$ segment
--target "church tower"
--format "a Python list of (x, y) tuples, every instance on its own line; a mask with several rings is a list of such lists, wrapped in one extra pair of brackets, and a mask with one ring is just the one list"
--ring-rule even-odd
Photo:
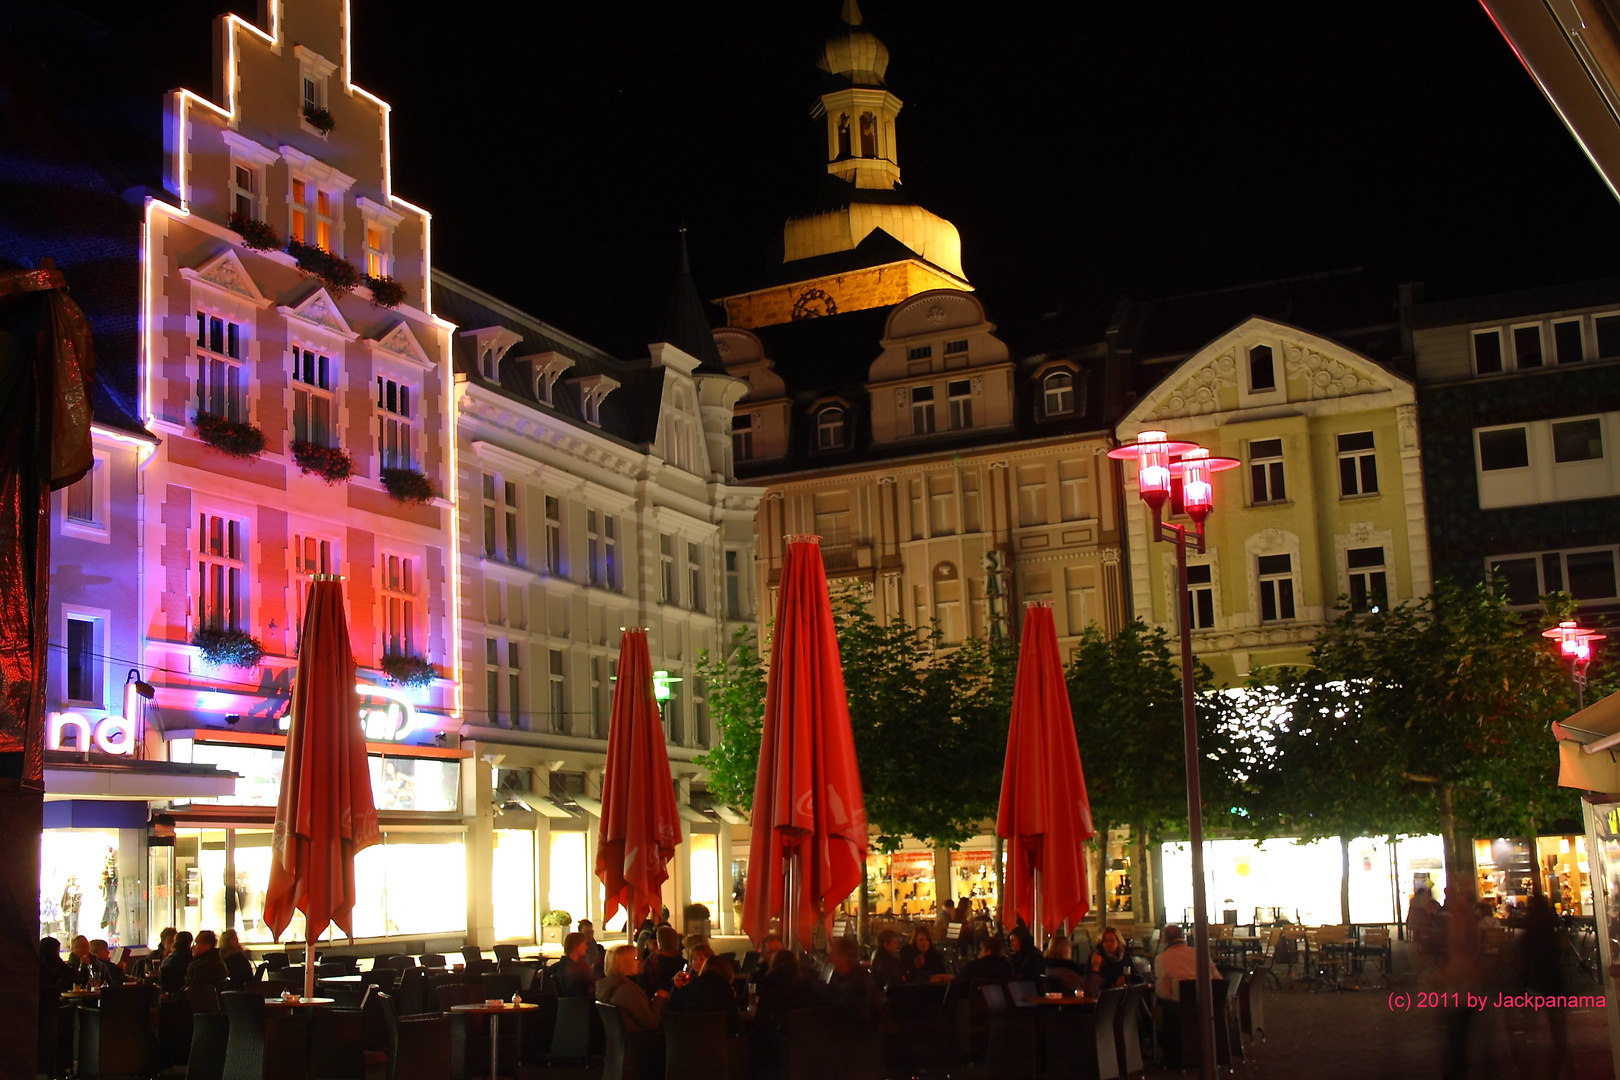
[(827, 179), (817, 207), (784, 223), (782, 261), (767, 287), (723, 298), (730, 326), (752, 328), (896, 304), (922, 291), (940, 288), (971, 289), (961, 265), (961, 239), (953, 224), (912, 202), (900, 190), (896, 121), (904, 103), (887, 87), (888, 47), (865, 26), (856, 0), (844, 0), (840, 26), (826, 42), (817, 60), (825, 89), (809, 112), (824, 128)]

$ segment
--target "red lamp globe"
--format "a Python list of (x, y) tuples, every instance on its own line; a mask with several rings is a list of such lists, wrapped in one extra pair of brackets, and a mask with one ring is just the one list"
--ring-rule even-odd
[(1168, 440), (1163, 430), (1145, 430), (1140, 432), (1136, 443), (1119, 447), (1109, 452), (1108, 457), (1118, 460), (1136, 460), (1138, 464), (1137, 481), (1141, 498), (1153, 508), (1156, 515), (1169, 499), (1171, 491), (1171, 457), (1195, 448), (1195, 443)]
[(1579, 627), (1577, 623), (1571, 620), (1565, 620), (1557, 626), (1544, 631), (1542, 636), (1558, 642), (1561, 655), (1566, 659), (1575, 661), (1579, 665), (1583, 665), (1591, 659), (1591, 642), (1604, 639), (1605, 635)]

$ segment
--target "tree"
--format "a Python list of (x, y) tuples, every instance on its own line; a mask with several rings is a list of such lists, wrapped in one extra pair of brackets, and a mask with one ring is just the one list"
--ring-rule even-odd
[(709, 790), (712, 796), (734, 807), (747, 807), (752, 804), (761, 744), (766, 690), (766, 666), (758, 650), (754, 630), (743, 626), (733, 634), (730, 653), (715, 659), (705, 650), (699, 653), (695, 674), (704, 680), (710, 715), (714, 722), (718, 738), (713, 750), (695, 758), (696, 763), (709, 771)]

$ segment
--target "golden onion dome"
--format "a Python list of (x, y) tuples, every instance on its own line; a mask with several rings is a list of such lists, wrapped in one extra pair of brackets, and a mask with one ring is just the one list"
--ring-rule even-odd
[(842, 15), (843, 27), (829, 38), (817, 62), (819, 68), (827, 73), (845, 78), (857, 85), (883, 86), (889, 55), (886, 45), (862, 25), (862, 18), (856, 0), (845, 0)]

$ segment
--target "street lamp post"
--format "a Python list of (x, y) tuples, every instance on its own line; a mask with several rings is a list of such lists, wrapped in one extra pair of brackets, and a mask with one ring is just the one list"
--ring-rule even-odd
[[(1189, 545), (1199, 554), (1205, 553), (1204, 522), (1213, 508), (1212, 474), (1239, 465), (1235, 459), (1211, 457), (1208, 451), (1194, 443), (1169, 441), (1164, 431), (1142, 431), (1136, 443), (1109, 451), (1110, 458), (1138, 461), (1138, 493), (1153, 510), (1153, 540), (1173, 543), (1177, 557), (1177, 618), (1180, 646), (1186, 776), (1194, 901), (1194, 935), (1201, 1080), (1216, 1080), (1214, 1015), (1210, 974), (1211, 968), (1203, 842), (1202, 801), (1194, 689), (1190, 597), (1187, 578), (1187, 556)], [(1191, 533), (1185, 524), (1163, 521), (1163, 508), (1172, 498), (1173, 480), (1180, 477), (1182, 509), (1195, 525)]]
[(1557, 626), (1543, 631), (1543, 636), (1559, 643), (1561, 656), (1570, 664), (1571, 677), (1577, 691), (1577, 711), (1584, 710), (1584, 692), (1587, 682), (1586, 671), (1590, 661), (1592, 642), (1605, 639), (1605, 635), (1579, 627), (1573, 620), (1565, 620)]

